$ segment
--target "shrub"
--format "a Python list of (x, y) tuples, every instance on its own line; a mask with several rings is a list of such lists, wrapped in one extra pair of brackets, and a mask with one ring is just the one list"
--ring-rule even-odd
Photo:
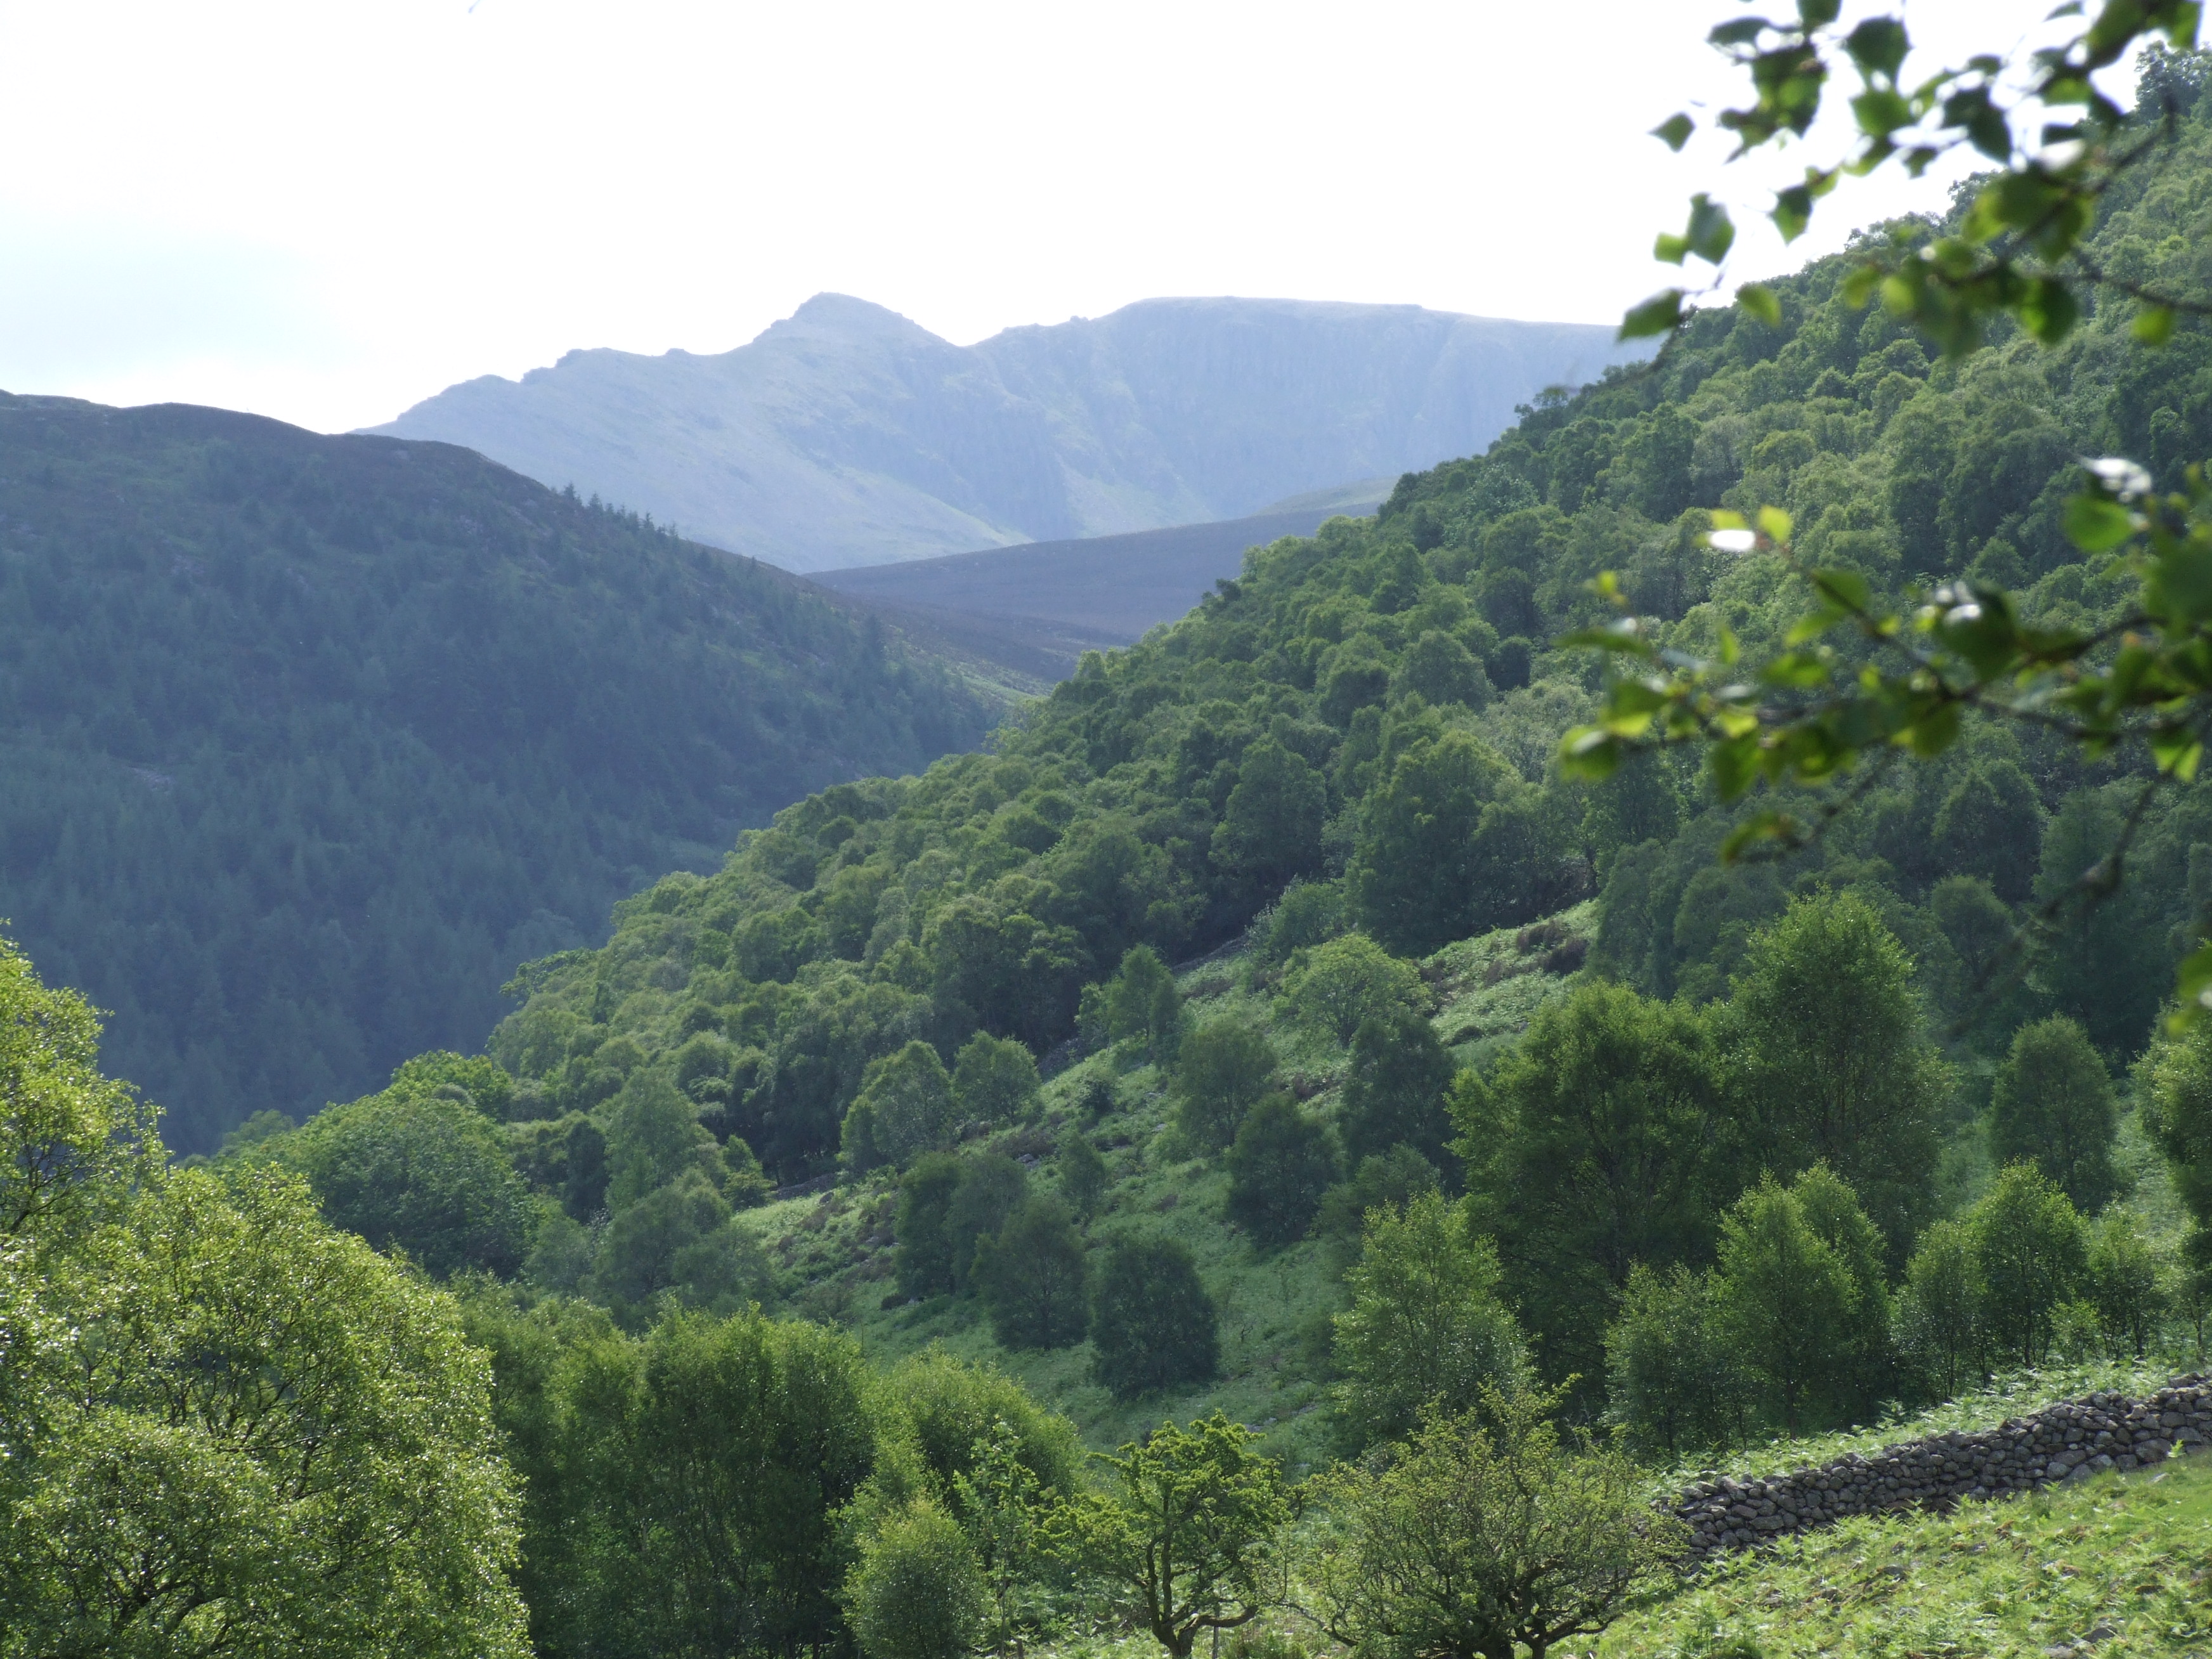
[(1118, 1239), (1109, 1247), (1096, 1284), (1089, 1326), (1095, 1349), (1094, 1375), (1115, 1397), (1127, 1400), (1174, 1385), (1209, 1381), (1218, 1370), (1218, 1312), (1200, 1281), (1188, 1247), (1164, 1237)]

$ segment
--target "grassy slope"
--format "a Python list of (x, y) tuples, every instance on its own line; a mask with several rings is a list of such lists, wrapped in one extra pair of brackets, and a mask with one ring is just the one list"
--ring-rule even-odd
[(2201, 1455), (2154, 1469), (2098, 1477), (2008, 1503), (1965, 1505), (1951, 1516), (1897, 1519), (1852, 1518), (1832, 1530), (1785, 1541), (1771, 1553), (1740, 1557), (1629, 1615), (1595, 1650), (1607, 1659), (1776, 1659), (1798, 1655), (2054, 1656), (2094, 1650), (2101, 1659), (2137, 1655), (2200, 1655), (2212, 1650), (2212, 1459)]
[[(883, 1306), (892, 1287), (894, 1190), (887, 1176), (765, 1206), (748, 1216), (777, 1269), (780, 1287), (803, 1311), (849, 1326), (872, 1356), (889, 1359), (938, 1343), (963, 1358), (991, 1359), (1075, 1421), (1092, 1447), (1113, 1447), (1170, 1416), (1182, 1421), (1218, 1407), (1267, 1433), (1267, 1448), (1300, 1474), (1327, 1457), (1326, 1322), (1339, 1305), (1338, 1260), (1330, 1243), (1316, 1239), (1266, 1255), (1222, 1218), (1228, 1180), (1218, 1159), (1175, 1160), (1170, 1147), (1166, 1080), (1155, 1067), (1100, 1053), (1049, 1081), (1041, 1121), (977, 1143), (1044, 1159), (1077, 1121), (1076, 1102), (1094, 1074), (1114, 1078), (1119, 1106), (1087, 1130), (1106, 1157), (1112, 1183), (1088, 1234), (1094, 1245), (1115, 1231), (1141, 1226), (1175, 1235), (1190, 1246), (1221, 1310), (1222, 1376), (1211, 1386), (1120, 1403), (1089, 1380), (1089, 1345), (1042, 1353), (1011, 1353), (999, 1347), (974, 1297), (940, 1297), (919, 1305)], [(1448, 945), (1423, 965), (1437, 1004), (1433, 1022), (1464, 1065), (1516, 1031), (1569, 981), (1540, 965), (1549, 952), (1595, 927), (1595, 906), (1586, 903), (1533, 928), (1495, 933)], [(1285, 1082), (1324, 1115), (1334, 1111), (1346, 1059), (1341, 1048), (1275, 1023), (1266, 984), (1240, 954), (1194, 966), (1181, 977), (1193, 1016), (1201, 1023), (1236, 1013), (1262, 1024), (1275, 1044)]]

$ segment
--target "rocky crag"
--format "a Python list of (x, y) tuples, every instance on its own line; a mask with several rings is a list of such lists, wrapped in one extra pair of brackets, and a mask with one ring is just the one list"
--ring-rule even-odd
[(2205, 1444), (2212, 1434), (2212, 1380), (2188, 1375), (2141, 1400), (2107, 1392), (2059, 1402), (1980, 1432), (1952, 1431), (1888, 1447), (1871, 1456), (1853, 1453), (1820, 1466), (1747, 1481), (1724, 1476), (1692, 1484), (1671, 1507), (1691, 1529), (1690, 1555), (1699, 1561), (1832, 1524), (1848, 1516), (1934, 1509), (2014, 1495), (2106, 1470), (2136, 1468)]

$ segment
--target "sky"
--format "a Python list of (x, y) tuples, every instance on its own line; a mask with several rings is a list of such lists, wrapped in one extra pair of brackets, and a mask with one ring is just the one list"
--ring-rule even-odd
[[(1688, 192), (1705, 188), (1749, 209), (1731, 280), (1790, 269), (1864, 221), (1942, 204), (1946, 180), (1868, 182), (1832, 198), (1794, 249), (1753, 219), (1779, 176), (1830, 149), (1730, 167), (1710, 131), (1675, 157), (1647, 132), (1673, 111), (1740, 94), (1703, 32), (1741, 6), (1708, 0), (1456, 1), (1029, 0), (269, 0), (0, 3), (0, 388), (129, 404), (175, 399), (252, 410), (325, 431), (379, 422), (458, 380), (520, 374), (577, 347), (726, 351), (824, 289), (864, 296), (963, 344), (1012, 325), (1096, 315), (1155, 295), (1222, 295), (1402, 303), (1499, 317), (1606, 323), (1675, 276), (1650, 258), (1654, 233), (1680, 228)], [(1905, 0), (1908, 22), (1929, 52), (1999, 47), (2049, 6), (2003, 0)]]

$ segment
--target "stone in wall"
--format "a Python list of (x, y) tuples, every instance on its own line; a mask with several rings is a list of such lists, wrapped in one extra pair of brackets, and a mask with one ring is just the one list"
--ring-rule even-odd
[(1948, 1432), (1885, 1448), (1872, 1456), (1852, 1453), (1826, 1464), (1752, 1480), (1724, 1476), (1688, 1486), (1671, 1506), (1691, 1530), (1690, 1555), (1695, 1562), (1769, 1542), (1781, 1535), (1827, 1526), (1846, 1516), (1918, 1510), (1948, 1510), (1961, 1501), (1987, 1501), (2113, 1468), (2133, 1469), (2203, 1445), (2212, 1437), (2212, 1381), (2194, 1375), (2178, 1378), (2142, 1400), (2108, 1392), (2057, 1403), (1986, 1431)]

